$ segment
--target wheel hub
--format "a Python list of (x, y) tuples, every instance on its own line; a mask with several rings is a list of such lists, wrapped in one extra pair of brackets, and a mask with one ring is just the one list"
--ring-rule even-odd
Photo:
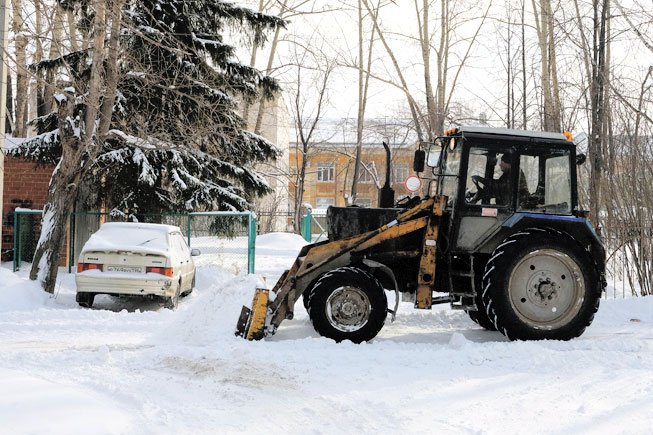
[(533, 274), (532, 275), (526, 287), (528, 291), (529, 299), (532, 303), (545, 306), (556, 301), (559, 294), (560, 287), (553, 279), (553, 273), (547, 269), (543, 271), (539, 271)]
[(367, 323), (371, 309), (371, 305), (368, 297), (362, 290), (356, 287), (345, 286), (337, 289), (328, 297), (326, 305), (326, 312), (329, 323), (335, 328), (344, 332), (352, 332), (360, 329)]
[(509, 282), (510, 301), (518, 317), (526, 323), (537, 329), (553, 329), (564, 325), (579, 312), (584, 298), (584, 288), (585, 284), (578, 264), (570, 257), (564, 253), (553, 249), (542, 249), (528, 254), (519, 261), (512, 271)]

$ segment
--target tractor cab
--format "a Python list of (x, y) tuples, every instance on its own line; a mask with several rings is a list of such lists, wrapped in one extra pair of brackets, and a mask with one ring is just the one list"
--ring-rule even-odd
[[(578, 207), (575, 145), (563, 134), (477, 127), (464, 127), (450, 130), (446, 136), (438, 138), (422, 151), (417, 151), (415, 169), (425, 173), (424, 177), (431, 181), (431, 194), (444, 195), (448, 198), (446, 208), (451, 214), (454, 249), (465, 251), (481, 249), (489, 236), (516, 214), (541, 220), (555, 216), (580, 217), (585, 215)], [(424, 170), (419, 164), (420, 160), (425, 162), (428, 169)]]

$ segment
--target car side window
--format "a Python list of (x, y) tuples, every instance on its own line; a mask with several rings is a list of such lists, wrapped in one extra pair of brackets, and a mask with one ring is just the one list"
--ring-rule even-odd
[(182, 235), (176, 232), (175, 236), (176, 244), (176, 248), (178, 251), (181, 260), (184, 261), (188, 260), (189, 254), (189, 250)]

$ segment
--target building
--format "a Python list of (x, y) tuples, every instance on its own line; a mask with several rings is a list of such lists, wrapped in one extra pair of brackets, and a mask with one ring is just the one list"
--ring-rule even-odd
[[(329, 206), (344, 206), (351, 205), (351, 194), (355, 159), (356, 143), (324, 145), (310, 152), (306, 170), (302, 202), (316, 209), (325, 209)], [(354, 204), (365, 207), (377, 207), (379, 190), (385, 184), (386, 176), (386, 153), (382, 143), (365, 143), (362, 148), (356, 198)], [(395, 199), (409, 195), (404, 183), (407, 177), (412, 174), (412, 163), (415, 147), (392, 147), (391, 170), (390, 184), (395, 191)], [(292, 177), (289, 183), (290, 199), (294, 203), (298, 181), (297, 180), (303, 157), (296, 145), (291, 143), (289, 162)]]
[[(5, 161), (3, 181), (2, 252), (2, 261), (13, 259), (14, 229), (14, 212), (17, 208), (42, 210), (46, 201), (49, 184), (54, 167), (49, 165), (41, 166), (35, 166), (33, 162), (10, 156), (5, 156)], [(29, 258), (36, 244), (36, 240), (28, 241), (22, 239), (23, 245), (29, 245), (23, 253), (24, 261)], [(16, 140), (8, 136), (6, 140), (6, 148), (14, 146)], [(40, 225), (40, 216), (27, 218), (36, 226)], [(26, 237), (34, 237), (35, 231), (25, 232)]]
[[(308, 146), (306, 154), (308, 157), (304, 182), (304, 191), (301, 202), (315, 209), (325, 209), (329, 206), (343, 206), (352, 205), (351, 196), (356, 150), (356, 142), (351, 137), (356, 128), (347, 119), (339, 122), (331, 122), (321, 129), (321, 137), (329, 137), (325, 140), (318, 140)], [(362, 146), (356, 198), (354, 204), (366, 207), (377, 207), (379, 190), (386, 182), (386, 152), (382, 144), (385, 139), (391, 150), (391, 166), (390, 183), (395, 192), (395, 200), (411, 194), (405, 188), (405, 181), (408, 176), (413, 174), (412, 163), (417, 143), (411, 136), (407, 124), (396, 124), (382, 120), (374, 120), (367, 123)], [(290, 177), (288, 187), (290, 195), (291, 208), (295, 206), (302, 162), (304, 157), (303, 147), (298, 140), (290, 142), (289, 159)]]

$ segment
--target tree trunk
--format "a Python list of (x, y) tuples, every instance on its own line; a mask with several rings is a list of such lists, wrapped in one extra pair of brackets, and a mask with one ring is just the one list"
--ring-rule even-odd
[(13, 91), (11, 77), (11, 75), (8, 71), (6, 78), (7, 87), (6, 102), (6, 118), (5, 133), (13, 133), (14, 129), (13, 116), (14, 116), (13, 95)]
[(92, 35), (94, 51), (93, 52), (90, 79), (86, 87), (87, 93), (85, 104), (85, 118), (78, 133), (75, 124), (76, 115), (75, 108), (75, 95), (68, 94), (66, 100), (60, 102), (58, 113), (59, 136), (62, 148), (62, 156), (53, 174), (44, 210), (41, 233), (34, 257), (30, 274), (30, 279), (39, 281), (46, 292), (53, 293), (55, 288), (61, 249), (66, 233), (66, 220), (73, 210), (73, 205), (85, 174), (98, 152), (99, 147), (93, 143), (94, 134), (103, 82), (102, 71), (105, 59), (104, 44), (106, 30), (105, 7), (107, 3), (103, 0), (93, 0), (93, 7), (95, 11)]
[(425, 90), (426, 96), (428, 123), (427, 133), (429, 142), (435, 139), (433, 138), (442, 132), (437, 128), (438, 120), (438, 108), (435, 100), (432, 82), (430, 63), (430, 55), (431, 49), (430, 44), (429, 21), (429, 0), (423, 0), (422, 5), (422, 18), (419, 17), (419, 10), (416, 3), (416, 8), (418, 28), (420, 34), (419, 38), (422, 58)]
[(357, 124), (356, 149), (354, 167), (350, 200), (350, 204), (355, 203), (357, 195), (357, 187), (361, 164), (361, 160), (365, 105), (364, 86), (363, 29), (363, 17), (361, 0), (358, 0), (358, 40), (359, 44), (358, 67), (358, 101)]
[(27, 124), (28, 81), (26, 57), (27, 38), (25, 34), (24, 23), (22, 16), (22, 0), (12, 0), (13, 10), (13, 15), (12, 30), (15, 35), (16, 82), (16, 104), (15, 113), (16, 115), (14, 128), (16, 137), (25, 137)]
[[(281, 27), (277, 27), (275, 30), (270, 47), (270, 51), (266, 68), (264, 72), (268, 76), (271, 72), (280, 36)], [(265, 107), (266, 100), (264, 96), (260, 96), (258, 105), (257, 116), (254, 131), (256, 134), (260, 134), (261, 130)], [(280, 8), (279, 16), (283, 17), (287, 10), (287, 6), (288, 0), (284, 0)]]
[(110, 128), (118, 83), (118, 60), (119, 44), (122, 16), (122, 10), (125, 0), (114, 0), (111, 15), (111, 30), (109, 40), (107, 63), (106, 84), (106, 89), (100, 112), (100, 120), (98, 128), (98, 137), (100, 142), (104, 141)]
[(590, 213), (598, 220), (601, 204), (601, 181), (603, 169), (603, 156), (605, 140), (605, 113), (608, 107), (605, 107), (606, 83), (608, 72), (606, 68), (606, 58), (607, 22), (609, 15), (609, 0), (594, 0), (594, 17), (592, 79), (590, 86), (591, 91), (591, 130), (588, 148), (591, 164), (590, 185), (594, 187), (590, 191)]
[(72, 161), (82, 147), (71, 126), (67, 121), (73, 116), (74, 104), (65, 101), (60, 104), (58, 115), (58, 123), (60, 127), (60, 139), (62, 147), (62, 157), (52, 176), (48, 192), (48, 197), (44, 208), (41, 233), (35, 252), (30, 275), (31, 280), (39, 280), (45, 292), (54, 293), (61, 251), (66, 233), (68, 217), (72, 210), (74, 199), (78, 191), (81, 172), (80, 168)]
[[(63, 10), (57, 3), (54, 7), (54, 17), (51, 32), (51, 41), (48, 56), (49, 59), (53, 59), (62, 55), (61, 47), (63, 28)], [(45, 75), (43, 94), (43, 113), (47, 114), (52, 112), (54, 103), (53, 96), (55, 93), (55, 76), (53, 71), (49, 70)]]
[(302, 226), (302, 219), (303, 217), (301, 213), (303, 202), (305, 183), (306, 169), (308, 162), (308, 144), (304, 141), (302, 144), (302, 158), (298, 175), (297, 182), (295, 186), (295, 197), (294, 222), (294, 231), (300, 235)]

